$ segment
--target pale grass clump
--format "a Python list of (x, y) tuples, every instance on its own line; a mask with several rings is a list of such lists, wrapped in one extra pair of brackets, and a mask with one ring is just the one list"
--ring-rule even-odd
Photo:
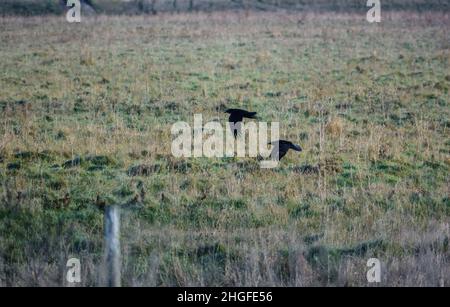
[(338, 138), (343, 134), (344, 130), (344, 124), (343, 122), (340, 118), (336, 117), (329, 120), (325, 127), (326, 132), (333, 137)]
[(266, 50), (262, 50), (264, 51), (261, 51), (257, 54), (255, 59), (255, 63), (259, 65), (260, 64), (264, 64), (270, 61), (272, 57), (271, 56), (270, 52)]

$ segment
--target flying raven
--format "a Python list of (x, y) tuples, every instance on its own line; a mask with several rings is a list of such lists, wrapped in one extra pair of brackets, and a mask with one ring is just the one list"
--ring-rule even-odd
[(237, 123), (241, 123), (245, 117), (246, 118), (255, 119), (256, 117), (257, 112), (249, 112), (245, 110), (239, 109), (228, 109), (224, 112), (230, 114), (229, 118), (229, 122), (233, 124), (234, 124), (234, 130), (232, 126), (235, 139), (239, 133), (240, 135), (240, 125)]
[(271, 156), (277, 158), (279, 162), (285, 155), (286, 155), (290, 148), (291, 149), (300, 152), (302, 151), (302, 148), (298, 145), (296, 145), (289, 141), (283, 140), (278, 140), (268, 144), (274, 145), (274, 147), (272, 151)]

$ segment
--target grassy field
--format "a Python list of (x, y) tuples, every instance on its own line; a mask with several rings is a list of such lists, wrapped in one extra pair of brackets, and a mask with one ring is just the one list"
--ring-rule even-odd
[[(0, 17), (0, 216), (0, 286), (35, 286), (64, 285), (65, 263), (71, 256), (82, 259), (82, 286), (103, 285), (103, 206), (122, 203), (123, 285), (137, 286), (366, 286), (367, 259), (377, 257), (382, 263), (382, 286), (437, 286), (450, 284), (450, 189), (449, 180), (450, 158), (450, 16), (442, 13), (385, 13), (381, 24), (368, 24), (365, 14), (220, 12), (153, 16), (84, 18), (81, 24), (68, 24), (63, 17)], [(300, 144), (304, 150), (301, 154), (290, 153), (274, 170), (262, 170), (254, 159), (175, 159), (171, 153), (171, 124), (181, 120), (192, 123), (195, 112), (203, 114), (204, 121), (227, 119), (223, 111), (231, 106), (257, 111), (263, 121), (280, 121), (282, 137)]]

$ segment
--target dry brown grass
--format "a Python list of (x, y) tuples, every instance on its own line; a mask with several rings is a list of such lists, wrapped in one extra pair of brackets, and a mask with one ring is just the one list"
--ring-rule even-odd
[(325, 127), (327, 133), (333, 137), (338, 138), (343, 134), (344, 130), (344, 125), (343, 121), (339, 118), (333, 118), (329, 120)]

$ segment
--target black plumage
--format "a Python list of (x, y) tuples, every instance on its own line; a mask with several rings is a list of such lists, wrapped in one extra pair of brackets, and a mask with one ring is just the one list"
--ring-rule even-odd
[(229, 122), (233, 124), (234, 124), (234, 129), (232, 129), (235, 139), (239, 133), (240, 135), (240, 126), (241, 125), (237, 124), (242, 122), (244, 118), (255, 119), (256, 117), (257, 112), (250, 112), (245, 110), (239, 109), (229, 109), (224, 112), (230, 114), (229, 118)]
[(280, 140), (270, 143), (270, 144), (274, 145), (271, 155), (272, 158), (276, 158), (279, 161), (287, 154), (290, 149), (295, 150), (293, 151), (301, 152), (302, 148), (298, 145), (292, 143), (292, 142), (284, 140)]

